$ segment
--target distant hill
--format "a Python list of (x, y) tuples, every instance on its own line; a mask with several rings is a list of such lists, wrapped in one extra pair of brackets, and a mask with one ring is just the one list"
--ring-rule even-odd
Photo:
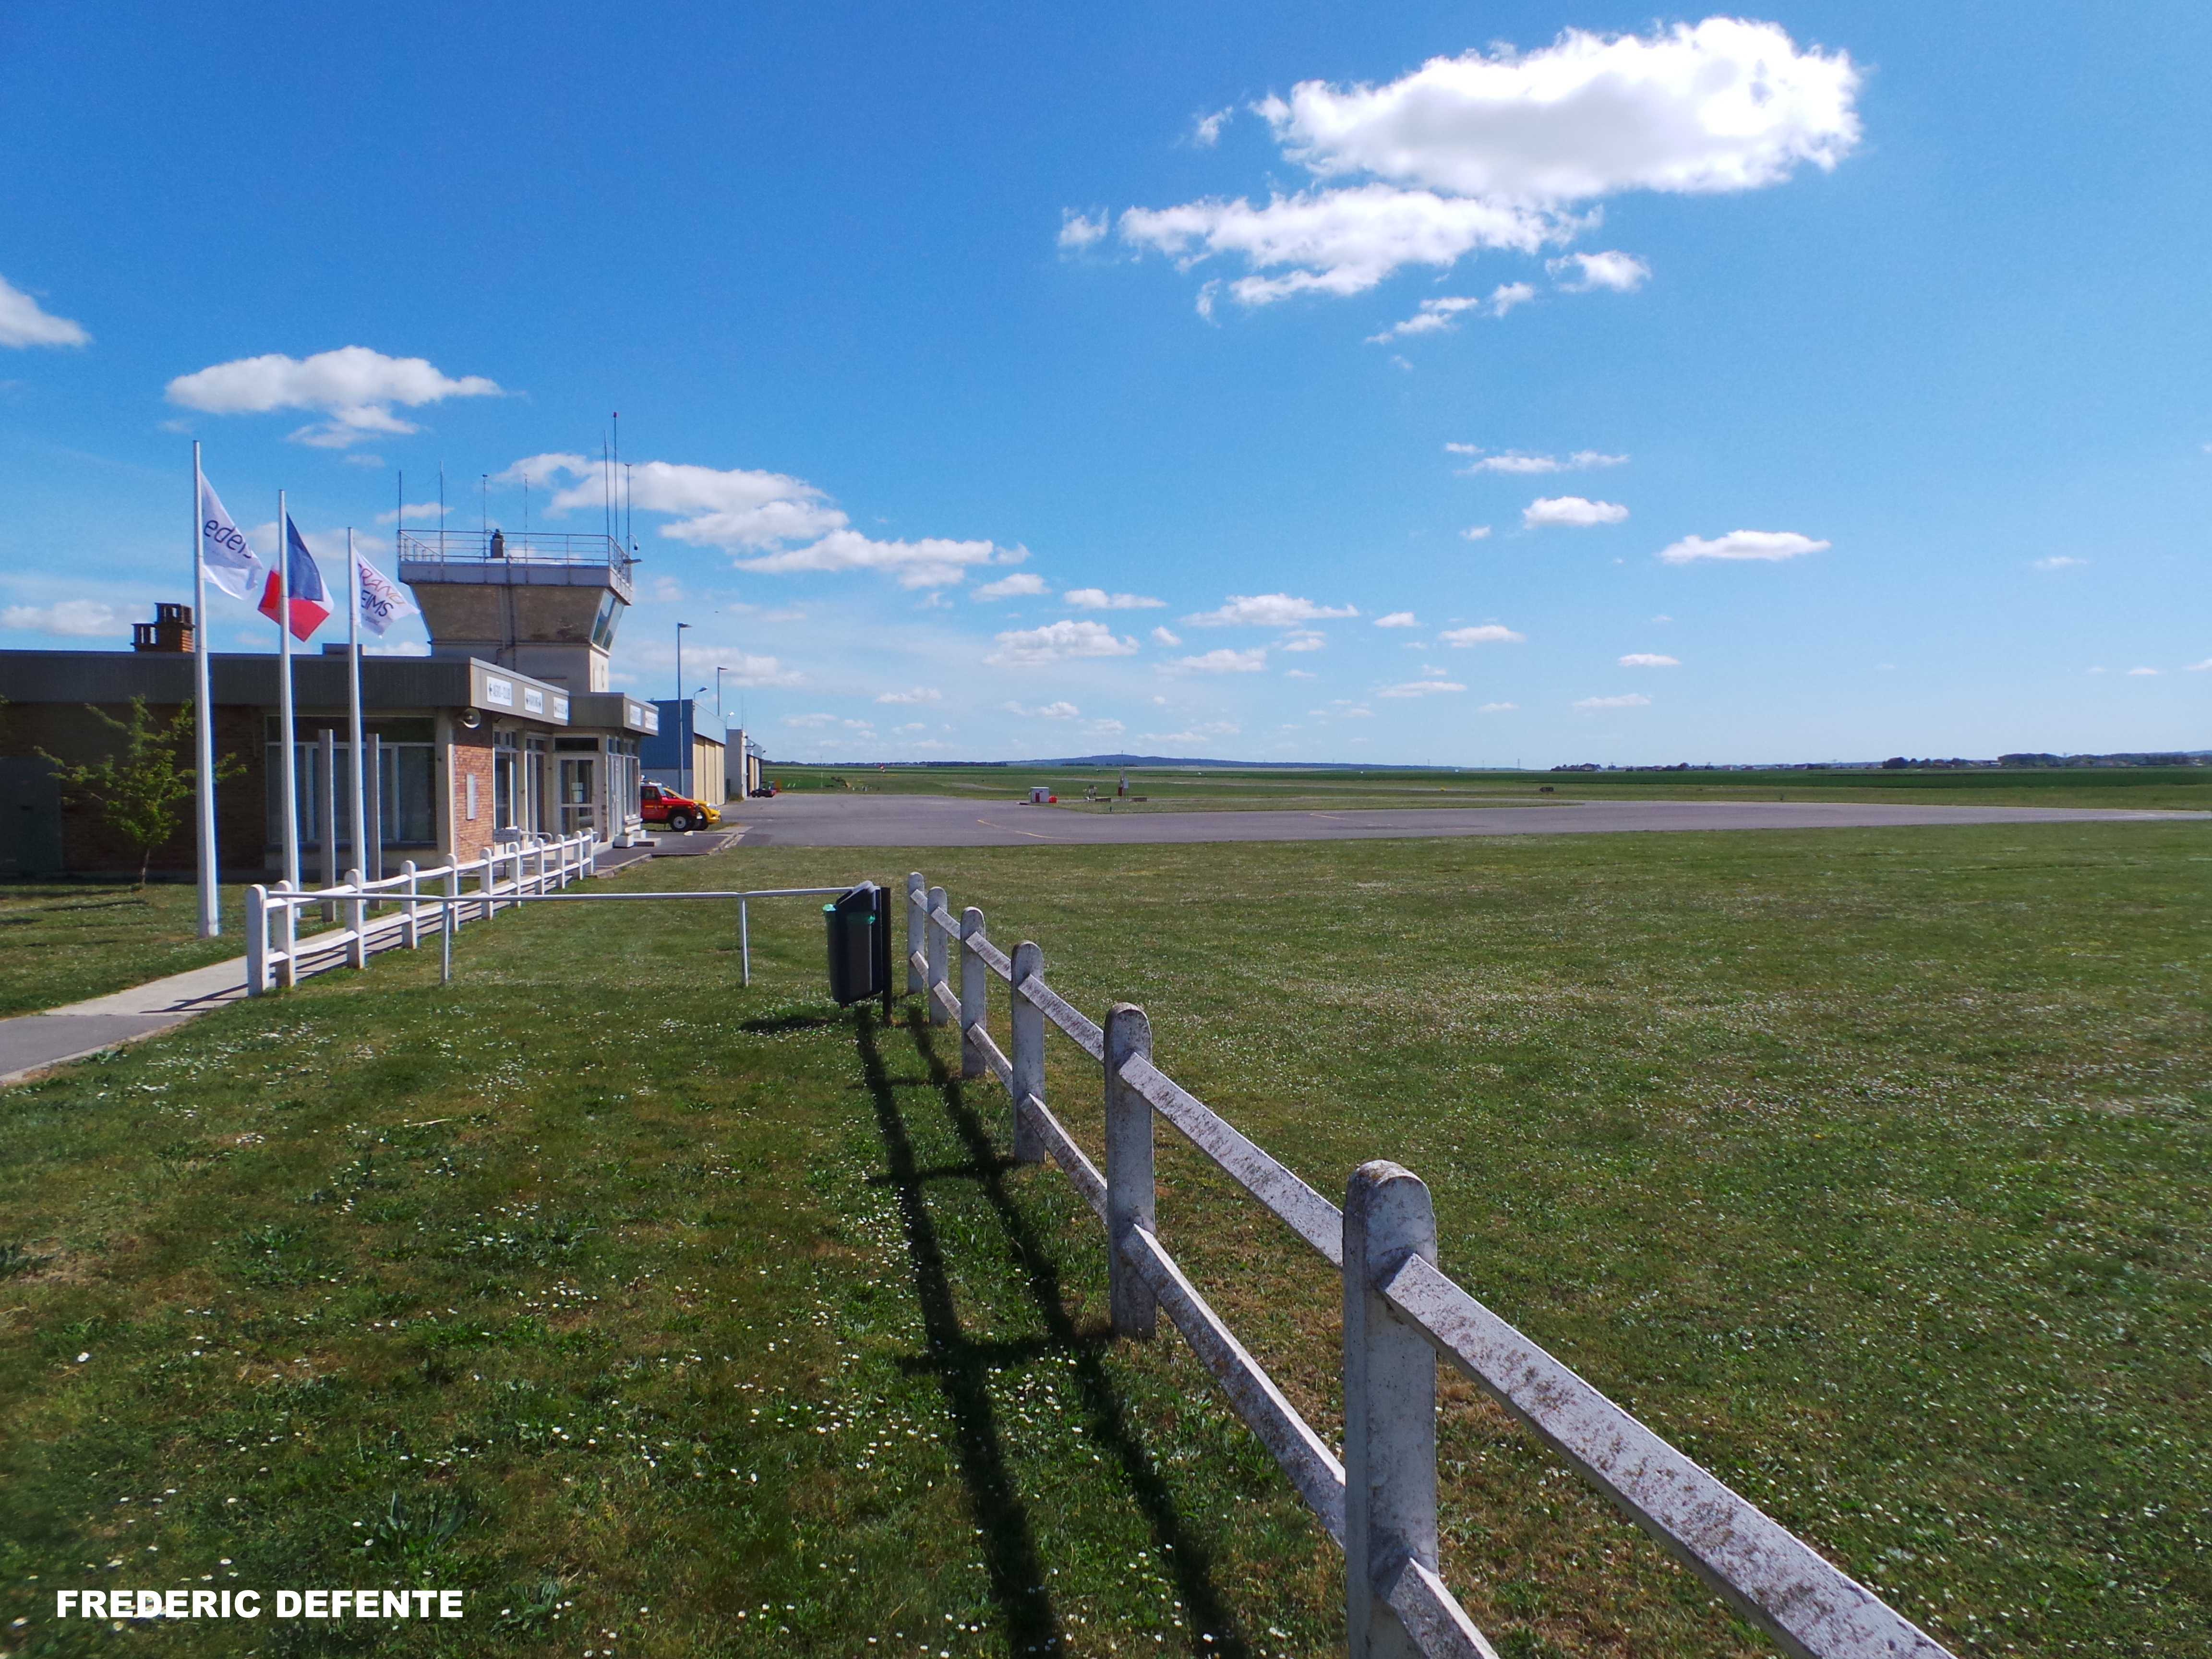
[(1394, 767), (1373, 763), (1265, 761), (1246, 761), (1126, 754), (1106, 754), (1074, 757), (1030, 759), (1006, 764), (1031, 767), (1199, 767), (1214, 769), (1384, 770), (1389, 769), (1433, 769), (1417, 767)]

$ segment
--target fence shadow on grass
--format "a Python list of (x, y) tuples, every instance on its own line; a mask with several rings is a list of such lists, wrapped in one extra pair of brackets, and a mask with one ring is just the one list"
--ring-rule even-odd
[[(860, 1060), (888, 1158), (888, 1174), (874, 1180), (896, 1190), (930, 1352), (915, 1367), (937, 1376), (954, 1421), (962, 1474), (985, 1540), (988, 1574), (1015, 1651), (1057, 1651), (1063, 1643), (1024, 1500), (1016, 1487), (1000, 1437), (989, 1384), (992, 1368), (1057, 1354), (1070, 1358), (1091, 1439), (1115, 1459), (1177, 1586), (1194, 1652), (1242, 1656), (1249, 1650), (1211, 1577), (1206, 1552), (1186, 1528), (1168, 1486), (1155, 1468), (1103, 1362), (1112, 1339), (1103, 1324), (1079, 1325), (1061, 1295), (1058, 1265), (1005, 1180), (1012, 1165), (994, 1145), (957, 1075), (937, 1054), (927, 1018), (917, 1011), (905, 1021), (927, 1076), (921, 1079), (891, 1077), (879, 1040), (893, 1028), (870, 1009), (862, 1009), (854, 1025)], [(962, 1328), (925, 1189), (930, 1182), (971, 1181), (990, 1206), (1046, 1329), (1042, 1336), (1012, 1342), (975, 1340)], [(933, 1087), (969, 1158), (966, 1163), (927, 1167), (919, 1164), (895, 1091), (901, 1085)]]

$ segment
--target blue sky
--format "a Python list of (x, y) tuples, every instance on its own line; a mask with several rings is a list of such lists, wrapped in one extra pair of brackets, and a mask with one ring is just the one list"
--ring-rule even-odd
[[(349, 524), (387, 547), (396, 489), (472, 514), (483, 476), (501, 525), (572, 489), (571, 527), (599, 527), (598, 483), (560, 459), (592, 457), (618, 409), (647, 562), (615, 665), (640, 691), (672, 695), (675, 623), (779, 758), (1006, 758), (1103, 750), (1455, 764), (1759, 760), (2207, 746), (2212, 634), (2204, 604), (2212, 471), (2212, 126), (2203, 119), (2212, 17), (2202, 6), (1769, 5), (1738, 22), (1607, 6), (1138, 5), (1053, 17), (1031, 6), (547, 6), (465, 18), (448, 8), (0, 9), (1, 647), (119, 647), (155, 599), (186, 597), (190, 437), (240, 524), (270, 521), (279, 486), (319, 548)], [(270, 649), (273, 629), (216, 594), (218, 647)]]

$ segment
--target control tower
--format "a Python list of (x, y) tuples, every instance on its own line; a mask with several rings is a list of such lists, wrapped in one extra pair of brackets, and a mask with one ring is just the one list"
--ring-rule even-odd
[(535, 532), (511, 535), (495, 529), (486, 532), (402, 532), (398, 538), (399, 578), (411, 587), (429, 632), (434, 658), (475, 657), (584, 694), (609, 690), (608, 659), (620, 617), (634, 600), (633, 556), (610, 536)]

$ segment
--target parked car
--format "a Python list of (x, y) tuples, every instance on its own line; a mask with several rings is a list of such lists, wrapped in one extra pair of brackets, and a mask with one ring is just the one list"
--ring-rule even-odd
[(683, 796), (658, 784), (646, 783), (641, 789), (641, 812), (647, 824), (659, 824), (674, 833), (681, 833), (716, 824), (721, 814), (713, 805)]
[(771, 785), (763, 785), (753, 789), (750, 793), (751, 798), (761, 799), (773, 799), (779, 793), (778, 788)]

